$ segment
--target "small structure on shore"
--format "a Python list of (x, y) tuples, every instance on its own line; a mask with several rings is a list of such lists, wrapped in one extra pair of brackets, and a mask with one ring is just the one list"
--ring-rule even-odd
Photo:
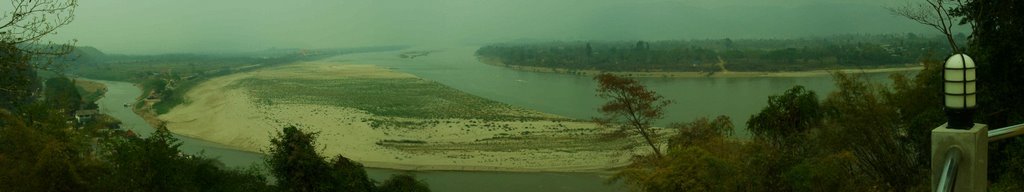
[(74, 116), (78, 123), (83, 123), (90, 120), (94, 119), (95, 117), (98, 113), (98, 111), (93, 109), (89, 109), (91, 110), (76, 110)]
[(148, 100), (156, 100), (158, 101), (161, 97), (159, 93), (155, 90), (152, 90), (147, 96), (145, 99)]
[(126, 130), (128, 131), (125, 131), (123, 136), (129, 138), (138, 138), (137, 134), (134, 131), (130, 130)]

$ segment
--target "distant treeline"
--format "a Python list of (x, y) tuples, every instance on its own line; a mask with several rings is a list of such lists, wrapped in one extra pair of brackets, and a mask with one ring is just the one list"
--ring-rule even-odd
[(76, 47), (66, 59), (72, 63), (66, 68), (66, 73), (92, 79), (133, 82), (142, 85), (146, 99), (160, 99), (152, 107), (156, 113), (163, 114), (183, 102), (185, 93), (196, 85), (208, 79), (224, 75), (299, 62), (316, 60), (343, 54), (397, 50), (404, 49), (404, 46), (379, 46), (373, 47), (318, 49), (309, 50), (301, 49), (273, 49), (256, 52), (212, 55), (194, 54), (129, 55), (105, 54), (97, 49), (89, 47)]
[[(585, 42), (561, 42), (507, 43), (488, 45), (477, 50), (476, 55), (486, 61), (496, 61), (506, 65), (557, 68), (576, 70), (622, 71), (674, 71), (713, 72), (725, 70), (734, 71), (794, 71), (839, 68), (873, 68), (918, 63), (923, 57), (942, 58), (946, 56), (931, 53), (949, 53), (950, 49), (941, 36), (926, 37), (912, 34), (876, 35), (845, 35), (820, 38), (786, 39), (722, 39), (647, 41)], [(966, 36), (958, 35), (958, 41), (965, 41)]]
[(245, 70), (249, 70), (281, 64), (320, 59), (336, 55), (367, 52), (386, 51), (405, 49), (405, 46), (379, 46), (375, 47), (342, 48), (320, 49), (272, 49), (254, 52), (223, 54), (175, 54), (141, 55), (106, 54), (95, 48), (89, 47), (76, 47), (65, 59), (69, 64), (65, 72), (76, 75), (94, 79), (121, 81), (140, 82), (157, 75), (168, 76), (165, 78), (180, 78), (194, 76), (217, 76)]

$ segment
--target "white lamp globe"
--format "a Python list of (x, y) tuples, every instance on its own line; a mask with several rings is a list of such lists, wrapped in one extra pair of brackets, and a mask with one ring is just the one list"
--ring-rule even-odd
[(947, 59), (945, 64), (943, 74), (944, 78), (945, 106), (951, 109), (970, 109), (976, 107), (976, 80), (977, 82), (975, 62), (970, 57), (964, 54), (956, 54)]

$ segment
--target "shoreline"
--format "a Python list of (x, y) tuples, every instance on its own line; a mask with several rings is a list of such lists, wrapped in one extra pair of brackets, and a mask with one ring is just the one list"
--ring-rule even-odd
[(747, 78), (758, 77), (781, 78), (826, 76), (836, 72), (851, 73), (862, 73), (866, 74), (914, 71), (921, 71), (925, 66), (910, 64), (902, 65), (905, 67), (894, 67), (863, 69), (824, 69), (804, 71), (761, 72), (750, 72), (746, 71), (740, 72), (735, 71), (715, 72), (710, 74), (706, 72), (675, 72), (667, 71), (645, 72), (608, 72), (597, 70), (581, 70), (562, 68), (539, 67), (533, 66), (507, 65), (497, 59), (478, 57), (478, 61), (485, 64), (521, 71), (545, 73), (551, 73), (568, 74), (592, 76), (604, 73), (609, 73), (623, 76), (647, 78), (651, 77), (670, 78)]
[[(151, 105), (148, 104), (142, 99), (145, 95), (140, 95), (134, 98), (133, 105), (129, 107), (132, 112), (144, 120), (144, 122), (154, 129), (156, 129), (166, 124), (167, 122), (158, 118), (159, 115), (154, 112)], [(218, 146), (207, 146), (212, 147), (226, 149), (241, 151), (255, 153), (263, 155), (269, 155), (258, 149), (250, 149), (222, 143), (191, 135), (183, 134), (169, 129), (170, 132), (175, 135), (185, 137), (196, 140), (219, 144)], [(142, 88), (139, 84), (135, 83), (127, 82), (132, 84), (136, 88), (141, 90)], [(136, 104), (146, 104), (142, 107), (135, 107)], [(184, 142), (180, 138), (178, 142)]]
[[(627, 166), (629, 162), (620, 163), (612, 166), (590, 166), (568, 167), (564, 166), (560, 167), (555, 166), (546, 168), (515, 168), (495, 166), (461, 165), (431, 164), (402, 163), (378, 161), (366, 161), (353, 159), (368, 168), (386, 169), (402, 171), (455, 171), (478, 172), (498, 172), (521, 173), (584, 173), (605, 175), (614, 173), (612, 170), (618, 169)], [(242, 147), (207, 139), (196, 135), (172, 131), (176, 135), (187, 137), (197, 140), (220, 144), (219, 147), (228, 149), (267, 155), (264, 151), (257, 149)], [(155, 128), (168, 122), (160, 119), (147, 108), (136, 108), (132, 107), (132, 111), (137, 115), (144, 119), (146, 123)]]
[(630, 164), (628, 163), (608, 167), (581, 167), (581, 169), (565, 169), (565, 167), (551, 167), (551, 169), (509, 169), (509, 167), (494, 166), (474, 165), (439, 164), (418, 164), (402, 163), (371, 161), (358, 161), (367, 167), (374, 167), (374, 169), (381, 169), (401, 171), (424, 172), (485, 172), (508, 173), (558, 173), (581, 174), (592, 174), (607, 175), (614, 174), (613, 170), (620, 169)]
[[(638, 151), (620, 150), (619, 142), (598, 142), (584, 135), (606, 131), (583, 121), (547, 120), (526, 121), (447, 118), (438, 119), (394, 118), (401, 122), (435, 122), (418, 129), (372, 127), (367, 119), (392, 119), (352, 108), (327, 105), (284, 103), (275, 98), (274, 104), (264, 103), (244, 87), (232, 87), (237, 82), (249, 78), (342, 80), (366, 78), (377, 79), (420, 79), (410, 74), (399, 73), (371, 65), (358, 65), (343, 63), (306, 62), (223, 76), (202, 82), (185, 95), (194, 102), (173, 107), (167, 114), (156, 115), (144, 108), (135, 111), (154, 126), (164, 125), (175, 134), (219, 144), (244, 151), (266, 154), (258, 149), (266, 148), (273, 133), (289, 123), (299, 122), (303, 130), (320, 132), (318, 143), (324, 156), (331, 157), (339, 154), (372, 168), (419, 171), (545, 172), (558, 173), (605, 173), (629, 164), (630, 154)], [(321, 76), (308, 76), (311, 72)], [(416, 141), (408, 144), (400, 141)], [(498, 127), (511, 128), (505, 131)]]
[[(76, 89), (80, 88), (86, 93), (82, 93), (83, 101), (90, 102), (95, 102), (103, 98), (106, 94), (107, 89), (106, 85), (105, 85), (94, 80), (81, 77), (76, 77), (72, 76), (71, 78), (74, 82)], [(95, 94), (95, 98), (86, 101), (86, 97), (90, 96)], [(92, 87), (86, 87), (90, 85)], [(92, 90), (88, 88), (93, 88)]]

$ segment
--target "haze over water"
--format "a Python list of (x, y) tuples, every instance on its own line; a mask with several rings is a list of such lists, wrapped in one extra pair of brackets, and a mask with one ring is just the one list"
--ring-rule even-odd
[[(521, 108), (585, 121), (601, 114), (596, 109), (606, 101), (595, 96), (593, 76), (515, 70), (499, 64), (487, 65), (473, 55), (482, 44), (523, 41), (658, 41), (658, 40), (815, 38), (846, 34), (937, 34), (930, 28), (889, 13), (884, 7), (896, 5), (887, 0), (764, 0), (764, 1), (721, 0), (457, 0), (457, 1), (379, 0), (315, 1), (315, 0), (271, 1), (272, 0), (228, 1), (181, 0), (181, 1), (84, 2), (76, 11), (75, 21), (48, 39), (60, 42), (77, 38), (77, 46), (91, 46), (109, 54), (238, 53), (273, 49), (318, 49), (321, 48), (403, 45), (405, 50), (353, 54), (348, 53), (317, 61), (297, 61), (290, 66), (316, 72), (330, 67), (360, 65), (348, 68), (404, 77), (409, 74), (426, 81), (394, 80), (389, 82), (440, 83), (440, 88), (416, 93), (465, 93)], [(324, 136), (335, 151), (360, 160), (388, 161), (377, 165), (404, 163), (409, 166), (442, 165), (460, 167), (436, 170), (474, 170), (479, 171), (422, 171), (417, 173), (437, 190), (486, 189), (500, 186), (510, 191), (615, 191), (623, 186), (619, 184), (603, 185), (606, 178), (600, 173), (506, 173), (484, 168), (509, 168), (575, 162), (591, 163), (609, 157), (600, 150), (545, 150), (545, 155), (524, 144), (517, 154), (498, 154), (513, 144), (485, 143), (509, 136), (540, 135), (531, 123), (495, 135), (474, 124), (445, 124), (449, 129), (435, 129), (434, 132), (400, 132), (362, 125), (376, 113), (319, 113), (319, 109), (355, 108), (351, 106), (331, 106), (323, 103), (306, 111), (317, 115), (300, 116), (294, 122), (312, 122), (330, 126), (309, 126), (342, 133)], [(653, 124), (664, 127), (674, 122), (688, 122), (700, 117), (730, 116), (740, 139), (751, 136), (744, 131), (746, 121), (766, 105), (768, 97), (800, 84), (817, 93), (820, 100), (836, 89), (829, 76), (693, 78), (644, 77), (638, 80), (675, 103), (667, 108), (665, 118)], [(276, 131), (279, 127), (260, 123), (259, 118), (210, 117), (224, 114), (263, 114), (275, 118), (303, 112), (294, 108), (275, 108), (267, 103), (263, 108), (250, 107), (247, 99), (259, 96), (236, 87), (211, 90), (246, 94), (228, 95), (224, 100), (240, 101), (237, 108), (195, 105), (194, 110), (162, 116), (178, 135), (191, 130), (185, 151), (206, 151), (232, 166), (262, 162), (263, 156), (252, 149), (259, 145), (232, 143), (237, 133), (257, 132), (253, 127)], [(371, 82), (334, 77), (331, 81), (312, 81), (308, 77), (331, 75), (304, 73), (276, 80), (292, 80), (308, 87), (338, 87), (342, 82), (366, 83), (368, 89), (302, 89), (288, 94), (313, 95), (327, 92), (368, 92)], [(104, 101), (103, 109), (123, 110), (120, 116), (131, 116), (129, 129), (147, 126), (122, 106), (139, 94), (128, 82), (117, 82), (122, 99)], [(436, 130), (456, 130), (449, 133), (466, 134), (458, 147), (494, 145), (502, 149), (440, 150), (410, 156), (399, 148), (436, 149), (432, 144), (452, 144), (454, 142), (438, 139), (454, 135)], [(283, 68), (268, 67), (256, 72), (237, 72), (234, 80), (223, 80), (225, 85), (263, 77), (247, 76), (261, 72), (291, 73)], [(283, 84), (248, 85), (245, 90), (273, 90), (272, 88), (292, 88)], [(371, 178), (383, 178), (399, 171), (389, 169), (370, 169)], [(876, 73), (865, 76), (872, 81), (887, 82), (888, 73)], [(374, 100), (385, 96), (402, 96), (399, 89), (388, 90)], [(564, 154), (567, 158), (514, 164)], [(575, 135), (564, 130), (552, 131), (556, 138), (568, 138), (555, 134)], [(421, 58), (409, 58), (404, 54), (425, 51)], [(245, 109), (205, 115), (208, 110)], [(336, 101), (338, 95), (329, 95), (315, 101)], [(193, 82), (232, 79), (212, 76)], [(138, 74), (154, 74), (152, 64)], [(429, 157), (439, 151), (455, 155)], [(245, 134), (245, 139), (267, 139)], [(194, 66), (189, 77), (206, 72), (195, 72)], [(266, 98), (286, 100), (289, 98), (266, 96)], [(578, 142), (563, 142), (574, 148)], [(556, 168), (579, 166), (569, 163)], [(601, 166), (615, 166), (605, 160)], [(469, 163), (482, 165), (471, 169)], [(225, 92), (206, 91), (206, 93), (221, 94)]]
[(893, 5), (892, 1), (874, 0), (861, 1), (819, 0), (716, 1), (710, 0), (572, 0), (558, 1), (536, 0), (510, 1), (493, 0), (471, 1), (418, 1), (414, 0), (386, 1), (357, 0), (347, 1), (275, 1), (265, 0), (243, 1), (216, 1), (184, 0), (180, 1), (101, 1), (84, 3), (77, 9), (74, 22), (62, 29), (51, 39), (59, 41), (78, 39), (78, 45), (93, 46), (109, 53), (137, 54), (176, 53), (218, 53), (253, 51), (274, 48), (324, 48), (381, 45), (472, 45), (519, 40), (641, 40), (728, 38), (791, 38), (866, 33), (935, 33), (926, 27), (890, 14), (884, 7)]

